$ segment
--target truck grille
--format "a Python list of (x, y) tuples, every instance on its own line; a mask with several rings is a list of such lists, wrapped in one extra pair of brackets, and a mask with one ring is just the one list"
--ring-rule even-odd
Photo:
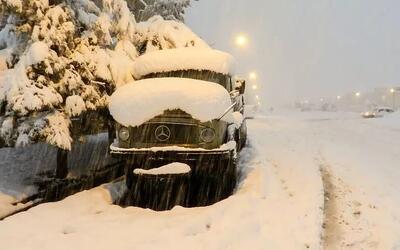
[(196, 124), (172, 123), (155, 123), (149, 122), (135, 128), (133, 128), (131, 140), (131, 144), (138, 146), (144, 147), (165, 146), (171, 145), (182, 146), (198, 146), (199, 142), (199, 136), (200, 126)]

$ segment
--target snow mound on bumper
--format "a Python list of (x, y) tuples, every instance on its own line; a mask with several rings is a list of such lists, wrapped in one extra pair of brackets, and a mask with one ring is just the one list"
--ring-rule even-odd
[[(111, 114), (117, 122), (125, 126), (138, 126), (158, 115), (162, 114), (166, 110), (171, 110), (180, 109), (193, 116), (193, 118), (204, 122), (219, 118), (227, 109), (231, 104), (230, 94), (221, 86), (215, 83), (191, 79), (175, 78), (157, 78), (155, 79), (148, 79), (134, 82), (123, 86), (117, 89), (110, 99), (109, 109)], [(227, 119), (231, 118), (232, 114), (227, 114)]]
[(190, 172), (191, 170), (190, 166), (186, 164), (177, 162), (173, 162), (175, 163), (168, 164), (158, 168), (148, 169), (150, 170), (140, 169), (136, 169), (135, 168), (134, 173), (138, 175), (165, 175), (172, 174), (186, 174)]
[(151, 73), (155, 73), (168, 72), (182, 70), (209, 70), (215, 72), (224, 74), (233, 73), (233, 58), (230, 54), (217, 50), (206, 48), (181, 48), (177, 49), (160, 50), (145, 54), (137, 58), (133, 65), (133, 73), (135, 78), (138, 79)]

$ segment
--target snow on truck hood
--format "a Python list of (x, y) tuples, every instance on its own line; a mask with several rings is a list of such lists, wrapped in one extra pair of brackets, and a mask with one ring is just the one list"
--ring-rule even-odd
[[(117, 89), (111, 97), (109, 107), (110, 113), (116, 121), (125, 126), (138, 126), (158, 115), (160, 115), (166, 110), (180, 109), (191, 115), (195, 119), (205, 122), (215, 119), (220, 118), (227, 109), (232, 104), (229, 93), (223, 87), (216, 83), (191, 79), (177, 78), (155, 78), (137, 81), (123, 86)], [(224, 119), (229, 122), (232, 118), (232, 113), (228, 113)]]
[(168, 72), (182, 70), (208, 70), (219, 73), (225, 74), (232, 73), (233, 69), (233, 58), (230, 54), (220, 51), (208, 48), (179, 48), (175, 49), (171, 49), (154, 51), (143, 55), (136, 59), (133, 65), (133, 74), (136, 79), (138, 79), (151, 73), (155, 73)]

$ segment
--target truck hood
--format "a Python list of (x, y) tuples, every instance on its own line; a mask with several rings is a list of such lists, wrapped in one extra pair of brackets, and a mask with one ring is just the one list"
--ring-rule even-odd
[[(232, 104), (230, 96), (226, 89), (216, 83), (198, 80), (181, 78), (155, 78), (136, 81), (118, 88), (110, 98), (109, 109), (111, 114), (116, 121), (125, 126), (130, 126), (134, 127), (142, 124), (156, 116), (163, 114), (167, 110), (175, 110), (179, 109), (189, 114), (195, 119), (204, 122), (219, 118)], [(231, 113), (222, 118), (230, 120), (233, 118)]]

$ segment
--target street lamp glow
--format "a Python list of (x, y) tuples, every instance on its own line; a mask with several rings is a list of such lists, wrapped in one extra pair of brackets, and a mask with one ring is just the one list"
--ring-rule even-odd
[(395, 89), (393, 88), (391, 88), (390, 91), (392, 94), (395, 93)]
[(249, 75), (249, 78), (252, 80), (256, 80), (257, 78), (257, 74), (255, 72), (251, 72)]
[(257, 95), (256, 94), (256, 99), (259, 100), (259, 96)]
[(248, 43), (248, 39), (246, 35), (242, 34), (238, 34), (235, 39), (235, 42), (238, 47), (245, 47)]
[(341, 96), (339, 94), (337, 97), (337, 100), (340, 100), (341, 98)]
[(356, 97), (360, 97), (361, 95), (361, 93), (360, 92), (356, 92), (355, 95)]
[(255, 90), (258, 88), (257, 85), (253, 85), (252, 88)]

